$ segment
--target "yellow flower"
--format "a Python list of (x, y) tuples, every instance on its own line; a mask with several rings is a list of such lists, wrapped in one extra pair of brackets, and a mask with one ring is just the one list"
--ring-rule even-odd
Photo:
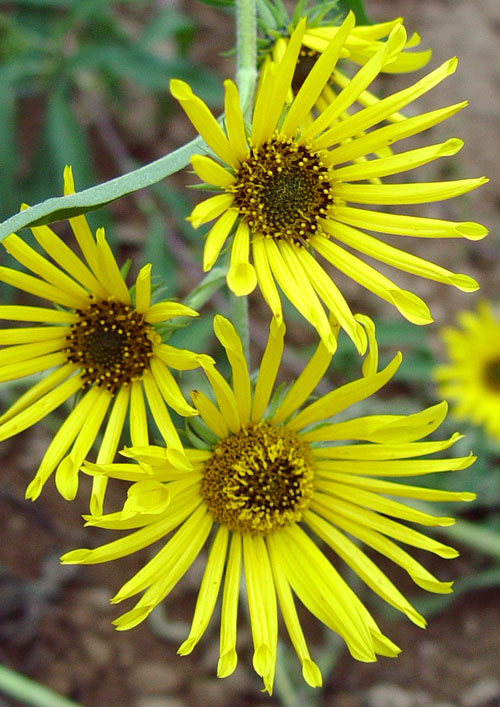
[[(388, 22), (354, 27), (346, 37), (340, 57), (361, 66), (367, 63), (381, 48), (393, 29), (404, 21), (401, 17)], [(308, 26), (305, 31), (291, 87), (297, 92), (316, 61), (338, 34), (340, 26), (328, 25)], [(395, 55), (379, 70), (383, 73), (406, 73), (420, 69), (428, 63), (432, 54), (432, 50), (416, 51), (405, 51), (420, 45), (420, 36), (415, 32), (407, 41), (400, 52)], [(351, 79), (338, 64), (333, 71), (329, 81), (339, 89), (344, 89)], [(281, 36), (273, 44), (270, 53), (276, 62), (281, 61), (290, 37)], [(379, 98), (366, 89), (357, 97), (357, 102), (366, 107), (378, 102)], [(316, 104), (321, 111), (326, 102), (331, 102), (335, 96), (327, 83)], [(404, 118), (397, 112), (386, 119), (394, 122)], [(265, 59), (269, 60), (269, 52)]]
[[(181, 304), (164, 301), (151, 305), (151, 265), (144, 266), (136, 278), (134, 303), (102, 230), (98, 228), (95, 240), (83, 215), (69, 220), (83, 257), (83, 261), (47, 226), (32, 227), (34, 238), (47, 255), (41, 255), (16, 235), (11, 233), (2, 243), (9, 254), (34, 274), (4, 267), (0, 267), (0, 280), (18, 289), (51, 302), (55, 307), (0, 305), (0, 319), (22, 322), (37, 322), (36, 326), (0, 330), (0, 382), (16, 380), (32, 374), (43, 374), (0, 418), (0, 442), (32, 426), (77, 393), (81, 396), (52, 440), (26, 493), (27, 498), (36, 499), (54, 469), (57, 488), (64, 498), (71, 500), (77, 494), (79, 468), (96, 439), (107, 416), (107, 421), (97, 458), (100, 463), (112, 462), (128, 415), (131, 440), (134, 445), (148, 444), (145, 398), (168, 449), (169, 461), (181, 468), (191, 467), (165, 403), (182, 415), (197, 415), (196, 410), (185, 401), (168, 367), (180, 370), (195, 368), (211, 358), (163, 344), (153, 325), (177, 316), (197, 316), (197, 312)], [(94, 483), (91, 506), (93, 512), (101, 512), (106, 483), (103, 477)], [(64, 194), (75, 193), (71, 168), (67, 166), (64, 173)]]
[[(126, 556), (174, 532), (157, 554), (118, 591), (112, 602), (120, 602), (144, 591), (136, 606), (114, 622), (119, 630), (130, 629), (143, 620), (169, 593), (202, 550), (212, 532), (211, 545), (189, 635), (178, 651), (183, 655), (191, 652), (207, 628), (223, 582), (218, 677), (225, 677), (235, 670), (238, 599), (241, 570), (243, 566), (254, 647), (253, 666), (271, 693), (275, 669), (278, 626), (277, 604), (302, 666), (304, 680), (313, 687), (321, 685), (321, 673), (310, 656), (295, 607), (293, 592), (315, 617), (343, 637), (352, 656), (362, 661), (376, 661), (376, 655), (395, 656), (400, 650), (381, 633), (370, 613), (312, 539), (312, 534), (339, 555), (373, 591), (419, 626), (426, 622), (376, 564), (348, 534), (401, 566), (417, 585), (431, 592), (450, 593), (452, 583), (439, 581), (401, 547), (401, 543), (451, 558), (459, 554), (452, 548), (409, 527), (400, 521), (432, 526), (450, 526), (453, 518), (435, 517), (397, 501), (393, 497), (433, 501), (472, 500), (475, 494), (440, 491), (386, 480), (378, 477), (406, 477), (467, 468), (474, 457), (433, 459), (426, 456), (450, 448), (461, 435), (438, 441), (419, 441), (438, 427), (446, 413), (446, 402), (412, 415), (375, 415), (346, 419), (349, 408), (384, 387), (400, 364), (400, 353), (383, 370), (377, 371), (377, 348), (372, 321), (358, 314), (359, 322), (366, 327), (371, 347), (363, 365), (363, 377), (342, 386), (311, 402), (305, 403), (329, 366), (332, 357), (323, 342), (285, 395), (271, 397), (282, 354), (285, 326), (272, 320), (270, 334), (253, 391), (239, 336), (231, 323), (218, 314), (214, 323), (215, 332), (226, 351), (232, 371), (232, 388), (212, 365), (205, 368), (216, 403), (202, 392), (192, 391), (192, 400), (205, 426), (196, 449), (185, 449), (194, 469), (180, 472), (167, 461), (163, 447), (130, 448), (122, 453), (140, 464), (87, 465), (88, 471), (132, 482), (123, 511), (98, 517), (86, 516), (89, 525), (118, 530), (136, 529), (133, 533), (95, 549), (79, 549), (64, 555), (62, 562), (92, 564)], [(203, 450), (201, 437), (212, 439)]]
[(405, 236), (481, 239), (488, 232), (481, 225), (394, 214), (358, 208), (358, 204), (392, 205), (431, 202), (460, 195), (482, 184), (485, 179), (467, 179), (436, 183), (366, 184), (362, 181), (403, 172), (459, 150), (463, 143), (456, 139), (357, 164), (358, 159), (426, 129), (457, 112), (465, 103), (427, 112), (379, 128), (375, 126), (429, 90), (455, 70), (456, 59), (448, 61), (415, 84), (349, 116), (344, 113), (385, 66), (401, 53), (407, 38), (403, 27), (397, 24), (389, 38), (307, 128), (301, 126), (329, 80), (354, 22), (350, 14), (308, 75), (290, 106), (285, 106), (306, 26), (302, 20), (291, 36), (280, 64), (268, 63), (257, 92), (251, 128), (247, 135), (236, 86), (229, 80), (225, 82), (225, 132), (208, 109), (185, 82), (173, 79), (170, 90), (217, 158), (196, 154), (191, 160), (198, 177), (222, 192), (197, 205), (190, 216), (194, 228), (217, 218), (206, 238), (203, 268), (210, 271), (235, 225), (227, 283), (236, 295), (247, 295), (258, 285), (278, 323), (283, 319), (277, 284), (304, 317), (315, 327), (330, 351), (336, 344), (322, 301), (361, 350), (361, 331), (336, 283), (315, 258), (316, 253), (352, 279), (396, 307), (408, 320), (421, 325), (433, 321), (426, 304), (350, 252), (350, 248), (407, 272), (472, 291), (479, 287), (471, 277), (460, 275), (383, 242), (359, 229)]
[(482, 425), (489, 435), (500, 441), (500, 320), (498, 307), (494, 308), (490, 302), (480, 301), (476, 311), (461, 311), (457, 318), (459, 327), (445, 327), (441, 333), (449, 363), (438, 366), (435, 370), (435, 377), (438, 382), (440, 394), (452, 401), (452, 412), (458, 419), (467, 420), (476, 425)]

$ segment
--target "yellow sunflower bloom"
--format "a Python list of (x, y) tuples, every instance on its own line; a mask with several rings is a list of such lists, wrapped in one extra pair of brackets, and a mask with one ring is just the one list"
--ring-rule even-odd
[[(419, 441), (438, 427), (446, 413), (446, 402), (411, 415), (375, 415), (346, 419), (348, 408), (378, 391), (389, 381), (401, 362), (399, 353), (384, 369), (377, 371), (377, 347), (372, 322), (358, 314), (360, 324), (366, 326), (370, 344), (361, 378), (342, 386), (311, 402), (306, 402), (333, 358), (322, 342), (302, 372), (279, 401), (272, 393), (283, 349), (285, 325), (272, 320), (270, 334), (253, 391), (240, 340), (232, 324), (218, 314), (214, 322), (215, 332), (226, 351), (232, 371), (232, 388), (212, 365), (205, 368), (215, 402), (198, 390), (191, 396), (205, 426), (196, 449), (185, 449), (194, 469), (187, 471), (174, 468), (166, 458), (164, 448), (153, 446), (124, 450), (123, 454), (139, 462), (107, 465), (87, 464), (87, 471), (132, 482), (122, 511), (98, 517), (86, 516), (89, 525), (118, 530), (136, 529), (133, 533), (95, 549), (80, 549), (67, 553), (61, 560), (66, 563), (96, 564), (128, 555), (174, 532), (157, 554), (118, 591), (112, 602), (116, 603), (143, 592), (135, 607), (114, 622), (119, 630), (130, 629), (142, 621), (168, 594), (192, 564), (212, 534), (211, 545), (189, 635), (179, 649), (180, 655), (191, 652), (202, 636), (210, 620), (223, 583), (218, 677), (226, 677), (235, 670), (238, 600), (241, 572), (243, 567), (254, 648), (253, 666), (271, 694), (275, 670), (278, 627), (277, 604), (302, 666), (304, 679), (310, 686), (321, 686), (321, 673), (310, 656), (295, 606), (293, 593), (316, 618), (343, 637), (352, 656), (361, 661), (376, 661), (376, 655), (396, 656), (400, 649), (382, 634), (367, 609), (312, 539), (314, 535), (347, 563), (372, 590), (422, 628), (426, 622), (376, 564), (348, 534), (401, 566), (417, 585), (431, 592), (450, 593), (452, 583), (439, 581), (398, 543), (426, 550), (448, 559), (457, 556), (456, 550), (400, 522), (407, 521), (428, 526), (450, 526), (453, 518), (432, 516), (394, 498), (434, 501), (472, 500), (475, 494), (441, 491), (386, 480), (380, 477), (406, 477), (467, 468), (474, 457), (435, 459), (427, 456), (450, 448), (461, 435), (438, 441)], [(201, 449), (207, 435), (212, 441)]]
[(401, 53), (407, 40), (403, 26), (396, 25), (388, 39), (317, 118), (304, 129), (302, 125), (330, 78), (354, 23), (350, 14), (313, 67), (290, 105), (285, 106), (304, 36), (305, 20), (295, 28), (280, 63), (269, 62), (259, 85), (250, 130), (246, 128), (235, 83), (225, 81), (225, 132), (204, 104), (184, 81), (172, 80), (171, 91), (217, 159), (202, 154), (192, 157), (192, 166), (201, 179), (221, 192), (197, 205), (189, 218), (195, 228), (217, 218), (207, 236), (204, 249), (204, 270), (210, 270), (235, 226), (227, 283), (236, 296), (249, 294), (258, 284), (276, 320), (282, 322), (282, 310), (277, 284), (301, 314), (315, 327), (330, 351), (336, 344), (322, 301), (361, 351), (362, 333), (341, 292), (315, 257), (316, 252), (340, 271), (397, 308), (411, 323), (426, 324), (433, 321), (427, 306), (419, 297), (403, 289), (352, 253), (351, 249), (412, 274), (446, 283), (465, 291), (474, 291), (479, 285), (470, 277), (455, 273), (388, 244), (359, 229), (405, 236), (481, 239), (488, 233), (484, 227), (475, 223), (462, 223), (367, 210), (357, 204), (397, 205), (430, 202), (454, 197), (482, 185), (484, 178), (431, 183), (384, 184), (363, 184), (363, 181), (407, 171), (445, 155), (455, 154), (463, 144), (457, 139), (357, 164), (356, 160), (432, 126), (457, 112), (465, 103), (427, 112), (378, 128), (378, 124), (426, 92), (455, 70), (456, 59), (448, 61), (413, 85), (345, 118), (345, 112), (386, 65)]
[[(103, 424), (107, 420), (97, 459), (101, 464), (113, 461), (128, 414), (131, 441), (135, 445), (148, 444), (145, 398), (167, 447), (171, 464), (184, 469), (191, 467), (168, 411), (167, 404), (183, 416), (197, 415), (197, 411), (185, 401), (169, 369), (186, 370), (211, 361), (209, 357), (163, 344), (153, 325), (178, 316), (198, 316), (194, 310), (174, 302), (151, 303), (151, 265), (144, 266), (136, 278), (134, 303), (102, 230), (98, 228), (95, 239), (83, 215), (69, 220), (84, 259), (79, 258), (48, 226), (32, 227), (33, 236), (46, 255), (41, 255), (13, 233), (1, 243), (10, 255), (33, 274), (0, 266), (0, 281), (52, 303), (55, 307), (0, 305), (0, 319), (21, 322), (37, 322), (36, 326), (4, 328), (0, 331), (0, 382), (17, 380), (32, 374), (43, 374), (0, 418), (0, 442), (32, 426), (77, 393), (82, 394), (49, 445), (33, 480), (26, 491), (27, 498), (36, 499), (54, 469), (57, 488), (64, 498), (72, 500), (77, 493), (79, 468), (96, 439)], [(103, 477), (94, 484), (91, 502), (92, 512), (101, 512), (106, 483)], [(71, 169), (67, 166), (64, 173), (64, 194), (75, 193)]]
[(458, 327), (445, 327), (441, 332), (441, 337), (445, 345), (448, 362), (435, 368), (435, 377), (438, 383), (440, 393), (452, 402), (451, 412), (455, 417), (483, 426), (487, 433), (500, 441), (500, 310), (487, 301), (480, 301), (476, 311), (461, 311), (457, 317)]
[[(383, 48), (384, 43), (394, 28), (403, 22), (403, 18), (397, 18), (392, 21), (370, 25), (354, 26), (346, 37), (340, 57), (361, 66), (373, 57), (376, 52)], [(318, 26), (310, 26), (306, 28), (302, 41), (302, 45), (292, 82), (294, 93), (298, 90), (321, 54), (325, 51), (338, 34), (340, 26), (327, 24)], [(410, 51), (420, 44), (420, 36), (415, 32), (406, 42), (402, 49), (379, 70), (383, 73), (406, 73), (420, 69), (428, 63), (432, 54), (432, 50)], [(279, 62), (285, 52), (290, 37), (281, 36), (274, 42), (265, 60), (271, 55), (275, 61)], [(344, 89), (351, 79), (337, 63), (329, 80), (338, 89)], [(359, 94), (357, 102), (366, 107), (378, 102), (379, 98), (366, 89)], [(335, 96), (327, 84), (317, 102), (318, 109), (323, 109), (324, 101), (331, 102)], [(398, 112), (386, 118), (393, 122), (404, 119)]]

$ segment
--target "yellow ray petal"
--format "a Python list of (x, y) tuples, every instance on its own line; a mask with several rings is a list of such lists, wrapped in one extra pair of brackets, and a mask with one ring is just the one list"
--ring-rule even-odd
[[(68, 219), (76, 239), (83, 254), (86, 260), (97, 279), (100, 280), (101, 272), (99, 264), (99, 259), (95, 241), (84, 215), (81, 215)], [(66, 165), (64, 172), (64, 195), (69, 195), (75, 193), (75, 190), (71, 166)]]
[(268, 339), (264, 353), (262, 358), (256, 383), (253, 398), (252, 414), (251, 418), (252, 422), (256, 423), (260, 421), (264, 414), (270, 399), (279, 367), (284, 346), (284, 336), (286, 328), (284, 322), (279, 325), (274, 317), (271, 321)]
[(244, 160), (248, 152), (244, 123), (238, 90), (234, 82), (228, 79), (224, 81), (225, 95), (225, 115), (227, 135), (232, 149), (237, 158), (240, 162)]
[(318, 149), (323, 149), (352, 137), (377, 124), (410, 103), (429, 90), (455, 71), (458, 59), (454, 58), (445, 62), (435, 70), (411, 86), (380, 100), (377, 104), (367, 107), (345, 119), (340, 123), (323, 134), (316, 143)]
[(79, 376), (74, 376), (66, 380), (25, 409), (0, 426), (0, 442), (30, 427), (38, 422), (55, 409), (83, 386)]
[(203, 138), (210, 148), (227, 164), (237, 170), (239, 166), (239, 161), (234, 152), (227, 138), (205, 103), (193, 93), (189, 85), (183, 81), (173, 78), (170, 82), (170, 91), (174, 98), (178, 100), (189, 119), (197, 131)]
[(215, 405), (199, 390), (192, 390), (191, 393), (193, 404), (199, 412), (200, 416), (211, 431), (220, 439), (224, 439), (229, 435), (229, 430), (222, 415)]
[(416, 584), (427, 591), (438, 593), (450, 593), (452, 590), (452, 582), (440, 582), (417, 561), (408, 553), (393, 542), (376, 531), (362, 526), (358, 526), (353, 522), (344, 517), (340, 516), (336, 524), (354, 537), (358, 538), (368, 546), (374, 549), (404, 569)]
[(431, 111), (408, 118), (401, 122), (373, 130), (365, 134), (357, 135), (353, 139), (342, 144), (329, 151), (328, 156), (331, 164), (340, 164), (348, 161), (352, 161), (362, 156), (377, 152), (400, 140), (417, 134), (449, 118), (467, 105), (466, 101), (451, 106)]
[(225, 349), (232, 371), (232, 384), (241, 423), (243, 425), (247, 424), (250, 418), (251, 398), (249, 373), (241, 341), (232, 323), (221, 315), (216, 315), (214, 319), (214, 331), (217, 337)]
[(278, 324), (281, 324), (283, 320), (282, 310), (280, 297), (274, 281), (269, 262), (265, 242), (265, 238), (257, 236), (252, 241), (253, 258), (258, 282), (262, 294)]
[(7, 320), (50, 323), (72, 324), (78, 319), (78, 315), (73, 312), (67, 312), (60, 310), (31, 306), (9, 305), (2, 305), (0, 308), (0, 319)]
[[(386, 43), (362, 66), (349, 83), (336, 97), (327, 109), (321, 113), (303, 133), (301, 138), (302, 142), (312, 138), (334, 123), (337, 128), (336, 122), (341, 115), (355, 102), (359, 94), (366, 89), (378, 74), (388, 59), (399, 51), (404, 45), (406, 38), (406, 33), (402, 25), (396, 25)], [(314, 143), (318, 150), (332, 145), (331, 131), (329, 130)], [(359, 129), (355, 134), (360, 133)]]
[(488, 230), (480, 224), (472, 222), (455, 222), (443, 220), (395, 214), (343, 206), (335, 208), (335, 220), (351, 225), (379, 232), (404, 236), (412, 236), (430, 238), (457, 238), (461, 237), (471, 240), (480, 240), (488, 234)]
[(204, 248), (203, 259), (203, 269), (205, 272), (211, 269), (217, 259), (224, 244), (238, 216), (237, 210), (231, 210), (223, 213), (210, 230), (207, 235)]
[(371, 589), (389, 604), (406, 615), (411, 621), (422, 628), (426, 627), (426, 620), (412, 606), (395, 586), (370, 558), (351, 541), (334, 527), (325, 521), (319, 516), (309, 510), (304, 513), (304, 521), (336, 554), (340, 556)]
[(40, 279), (19, 271), (5, 267), (0, 266), (0, 281), (19, 289), (57, 304), (74, 309), (78, 309), (88, 304), (89, 300), (84, 300), (58, 288)]
[[(73, 251), (47, 226), (33, 226), (31, 229), (35, 238), (40, 245), (57, 263), (60, 267), (64, 269), (84, 287), (98, 297), (107, 297), (106, 292), (98, 280), (91, 271)], [(86, 218), (84, 216), (76, 218)]]
[(242, 543), (240, 535), (232, 534), (225, 576), (221, 614), (220, 637), (220, 656), (217, 667), (217, 677), (222, 678), (233, 673), (237, 663), (236, 645), (237, 629), (237, 616), (241, 571)]
[(67, 358), (65, 353), (61, 352), (56, 352), (42, 356), (23, 362), (21, 366), (17, 362), (0, 368), (0, 382), (12, 380), (16, 380), (25, 376), (67, 363)]
[(353, 201), (357, 203), (378, 204), (382, 205), (393, 204), (414, 204), (438, 201), (455, 197), (477, 188), (488, 181), (486, 178), (456, 180), (445, 182), (404, 184), (360, 185), (341, 184), (335, 187), (335, 195), (346, 201)]
[(136, 280), (135, 299), (135, 309), (140, 313), (146, 315), (150, 309), (151, 291), (151, 271), (152, 265), (148, 264), (143, 266), (139, 272)]
[(314, 390), (328, 368), (332, 358), (332, 354), (321, 341), (313, 355), (309, 359), (307, 363), (287, 393), (285, 397), (279, 406), (271, 421), (273, 425), (278, 425), (290, 415), (298, 409)]
[(78, 489), (78, 473), (85, 457), (93, 446), (113, 396), (105, 389), (100, 389), (95, 398), (91, 414), (85, 419), (70, 452), (59, 464), (56, 470), (55, 481), (59, 493), (67, 500), (74, 500)]
[(186, 457), (176, 429), (171, 419), (170, 415), (153, 376), (148, 370), (143, 377), (142, 381), (150, 409), (156, 424), (167, 446), (167, 457), (175, 467), (190, 469), (192, 466)]
[(96, 231), (97, 251), (103, 280), (103, 284), (109, 293), (121, 302), (130, 305), (131, 303), (130, 294), (122, 276), (113, 254), (105, 238), (104, 229), (100, 228)]
[(289, 269), (294, 254), (290, 252), (294, 247), (280, 249), (273, 239), (265, 239), (264, 244), (266, 249), (268, 261), (273, 274), (284, 293), (301, 314), (315, 327), (328, 348), (333, 352), (336, 347), (336, 341), (324, 309), (319, 299), (315, 293), (298, 259), (293, 258), (293, 270)]
[(0, 417), (0, 424), (10, 419), (37, 400), (50, 390), (54, 388), (66, 378), (74, 372), (75, 368), (73, 363), (68, 363), (59, 367), (32, 386), (13, 403)]
[[(99, 449), (96, 460), (96, 464), (108, 464), (112, 462), (116, 454), (125, 423), (125, 419), (129, 408), (130, 398), (130, 386), (121, 386), (117, 392), (114, 400), (113, 405)], [(94, 515), (98, 515), (102, 514), (102, 509), (107, 482), (107, 477), (103, 476), (94, 477), (90, 503), (90, 512)]]
[(432, 527), (447, 527), (454, 524), (455, 520), (450, 517), (435, 517), (404, 504), (384, 497), (360, 487), (345, 486), (333, 481), (323, 481), (317, 480), (315, 489), (331, 497), (332, 509), (339, 498), (363, 508), (368, 508), (378, 513), (419, 524)]
[(347, 37), (354, 27), (355, 20), (354, 13), (350, 12), (332, 39), (327, 45), (324, 51), (309, 73), (296, 96), (289, 110), (281, 129), (286, 136), (293, 137), (299, 126), (316, 102), (326, 83), (328, 82), (339, 57)]
[[(442, 451), (451, 447), (464, 436), (454, 432), (448, 439), (435, 441), (377, 444), (367, 444), (337, 445), (330, 447), (315, 448), (313, 453), (317, 458), (352, 459), (371, 461), (378, 460), (392, 460), (426, 455)], [(390, 366), (394, 374), (397, 367), (393, 364), (398, 360), (396, 356), (392, 363), (377, 375), (385, 378)], [(323, 399), (333, 395), (331, 394), (363, 381), (362, 380), (347, 384), (323, 397)], [(321, 399), (309, 406), (311, 408), (321, 402)], [(345, 390), (344, 395), (350, 391)]]
[(477, 290), (480, 286), (474, 279), (466, 275), (454, 273), (431, 262), (405, 252), (344, 224), (337, 224), (335, 228), (335, 238), (346, 245), (387, 264), (415, 275), (454, 286), (463, 291), (469, 292)]
[(130, 409), (129, 418), (130, 432), (131, 442), (134, 447), (139, 447), (148, 445), (149, 441), (147, 422), (147, 417), (144, 398), (141, 381), (136, 380), (131, 382)]
[(70, 327), (45, 327), (2, 328), (0, 331), (0, 345), (7, 346), (11, 346), (19, 344), (27, 344), (37, 342), (44, 342), (49, 340), (67, 336), (70, 331)]
[(363, 354), (366, 348), (366, 336), (362, 327), (355, 319), (344, 297), (334, 282), (313, 256), (304, 248), (300, 254), (306, 272), (316, 291), (329, 309), (342, 328), (349, 336), (352, 340), (360, 354)]
[(233, 433), (239, 432), (241, 424), (237, 402), (233, 391), (222, 375), (218, 372), (214, 365), (204, 367), (204, 371), (209, 381), (212, 388), (220, 411), (226, 424)]
[(209, 356), (202, 354), (198, 354), (185, 349), (181, 349), (165, 344), (161, 344), (154, 347), (154, 355), (159, 358), (171, 368), (182, 371), (187, 370), (191, 370), (200, 366), (213, 364), (214, 360)]
[(319, 476), (330, 479), (330, 472), (337, 472), (378, 476), (401, 477), (418, 476), (433, 473), (465, 469), (471, 465), (477, 459), (471, 455), (466, 457), (447, 459), (429, 459), (421, 460), (407, 459), (402, 461), (396, 460), (344, 460), (317, 460), (315, 467)]
[(360, 602), (328, 560), (315, 544), (297, 524), (286, 528), (270, 537), (280, 555), (287, 578), (296, 594), (309, 611), (332, 630), (340, 634), (345, 641), (350, 652), (355, 658), (364, 662), (370, 662), (376, 659), (373, 643), (368, 626), (358, 607)]
[(224, 188), (229, 186), (234, 183), (235, 177), (226, 169), (209, 157), (202, 155), (193, 155), (191, 162), (193, 168), (200, 179), (210, 185), (214, 185)]
[(189, 635), (178, 649), (178, 654), (183, 655), (191, 653), (205, 631), (211, 618), (217, 600), (225, 564), (229, 535), (229, 530), (224, 526), (220, 526), (214, 540), (208, 557), (204, 574), (202, 579)]
[(218, 217), (224, 212), (231, 207), (234, 200), (234, 194), (230, 193), (224, 193), (211, 197), (196, 205), (188, 219), (196, 230), (201, 224), (204, 224)]
[[(392, 377), (401, 363), (402, 357), (399, 352), (386, 367), (372, 376), (359, 379), (346, 384), (328, 393), (306, 407), (286, 425), (289, 429), (298, 430), (305, 426), (334, 415), (346, 409), (355, 403), (365, 399), (384, 386)], [(317, 453), (321, 450), (313, 450)]]
[(148, 323), (152, 324), (166, 321), (172, 318), (182, 316), (188, 316), (192, 317), (199, 316), (198, 312), (187, 306), (176, 302), (165, 301), (154, 304), (149, 308), (146, 314), (145, 319)]
[[(399, 288), (390, 280), (355, 256), (325, 238), (319, 237), (311, 237), (310, 242), (311, 246), (336, 267), (357, 282), (397, 308), (404, 317), (413, 323), (421, 325), (429, 323), (433, 321), (427, 306), (420, 298), (413, 294)], [(330, 232), (336, 226), (331, 222), (323, 221), (324, 229)]]
[[(94, 549), (78, 549), (65, 553), (60, 559), (63, 564), (94, 564), (111, 561), (134, 553), (150, 545), (163, 537), (179, 524), (178, 516), (185, 517), (185, 508), (179, 508), (175, 514), (170, 514), (165, 518), (146, 526), (135, 532)], [(193, 512), (190, 507), (188, 512)]]
[(249, 226), (242, 220), (237, 228), (231, 249), (231, 258), (230, 267), (227, 276), (227, 282), (230, 289), (238, 296), (242, 296), (250, 294), (255, 288), (257, 284), (257, 277), (254, 266), (249, 261)]
[(342, 180), (343, 182), (365, 180), (392, 175), (412, 169), (444, 156), (450, 156), (455, 154), (463, 147), (463, 141), (456, 138), (451, 138), (445, 142), (408, 151), (395, 155), (339, 168), (334, 171), (334, 178)]
[(270, 138), (277, 126), (291, 83), (296, 67), (306, 23), (306, 18), (302, 18), (292, 34), (288, 43), (284, 56), (274, 70), (269, 70), (264, 76), (256, 97), (252, 125), (252, 144), (256, 147), (260, 147), (263, 142)]
[(2, 244), (8, 253), (20, 263), (32, 272), (45, 280), (51, 285), (59, 289), (84, 304), (88, 301), (88, 292), (66, 274), (29, 246), (15, 234), (12, 234), (3, 240)]
[(160, 391), (166, 403), (176, 411), (180, 415), (185, 416), (192, 416), (197, 414), (195, 409), (186, 402), (176, 381), (166, 365), (160, 360), (153, 356), (150, 360), (150, 368)]
[[(65, 337), (56, 336), (53, 329), (54, 338), (44, 341), (8, 346), (0, 350), (0, 369), (6, 367), (15, 363), (20, 364), (54, 352), (63, 350), (65, 347)], [(20, 366), (20, 373), (22, 370), (22, 366)]]
[(35, 476), (26, 489), (26, 498), (35, 501), (40, 494), (44, 485), (75, 440), (85, 421), (93, 410), (95, 401), (99, 394), (97, 387), (91, 387), (82, 397), (64, 420), (51, 441), (43, 457)]
[(270, 695), (272, 693), (276, 662), (278, 625), (277, 617), (276, 595), (268, 553), (263, 538), (259, 536), (243, 535), (243, 555), (248, 605), (254, 649), (253, 662), (254, 669), (263, 679), (265, 688)]
[(311, 659), (297, 613), (294, 602), (292, 593), (281, 564), (280, 553), (276, 550), (275, 545), (270, 537), (266, 537), (266, 544), (269, 554), (274, 581), (280, 607), (283, 618), (293, 645), (302, 665), (302, 673), (305, 681), (312, 687), (322, 687), (322, 682), (321, 672), (318, 667)]

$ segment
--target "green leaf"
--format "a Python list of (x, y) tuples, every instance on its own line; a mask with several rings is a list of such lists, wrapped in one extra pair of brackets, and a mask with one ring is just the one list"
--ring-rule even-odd
[(344, 9), (346, 13), (351, 10), (354, 12), (356, 19), (357, 24), (361, 24), (368, 25), (372, 24), (371, 20), (368, 17), (365, 10), (363, 0), (339, 0), (339, 8)]
[(207, 5), (218, 7), (225, 7), (234, 6), (235, 0), (199, 0), (197, 1)]
[(63, 220), (101, 208), (115, 200), (156, 183), (185, 167), (193, 154), (206, 151), (207, 147), (202, 139), (198, 137), (180, 148), (169, 154), (133, 171), (109, 181), (68, 196), (51, 198), (11, 217), (0, 225), (0, 241), (12, 232), (31, 225), (43, 225)]
[(171, 38), (175, 38), (180, 46), (181, 53), (185, 50), (186, 46), (194, 35), (196, 27), (192, 19), (186, 15), (175, 10), (169, 8), (155, 14), (150, 23), (144, 30), (138, 42), (141, 47), (149, 47), (161, 41)]
[(17, 165), (16, 113), (15, 95), (11, 85), (0, 74), (0, 136), (0, 163), (1, 167), (0, 192), (1, 213), (8, 213), (19, 206), (15, 193), (15, 176)]

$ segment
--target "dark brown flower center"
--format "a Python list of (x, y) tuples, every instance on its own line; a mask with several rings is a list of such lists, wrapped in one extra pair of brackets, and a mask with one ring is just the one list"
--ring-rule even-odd
[(259, 148), (252, 148), (236, 175), (236, 182), (230, 189), (235, 192), (235, 203), (242, 217), (254, 231), (267, 237), (290, 240), (305, 245), (308, 237), (319, 230), (319, 219), (325, 217), (334, 200), (330, 182), (330, 171), (322, 162), (320, 153), (311, 151), (307, 146), (298, 144), (292, 139), (277, 135), (267, 141)]
[(491, 360), (484, 365), (483, 375), (483, 379), (486, 387), (491, 390), (495, 392), (500, 393), (500, 357)]
[(320, 53), (316, 51), (303, 46), (301, 49), (297, 62), (296, 67), (292, 81), (292, 88), (294, 95), (298, 92), (310, 72), (321, 55)]
[(300, 521), (303, 512), (308, 506), (313, 494), (313, 457), (308, 445), (300, 441), (296, 434), (281, 426), (275, 427), (265, 421), (256, 425), (251, 424), (218, 443), (210, 459), (205, 463), (201, 485), (201, 495), (216, 521), (228, 527), (232, 532), (265, 535), (281, 527)]
[(84, 387), (94, 384), (106, 388), (113, 393), (120, 387), (141, 378), (145, 370), (149, 365), (149, 360), (153, 352), (152, 339), (154, 331), (149, 325), (145, 324), (143, 316), (132, 307), (113, 299), (93, 301), (86, 309), (77, 310), (78, 320), (72, 325), (65, 350), (68, 360), (80, 366)]

